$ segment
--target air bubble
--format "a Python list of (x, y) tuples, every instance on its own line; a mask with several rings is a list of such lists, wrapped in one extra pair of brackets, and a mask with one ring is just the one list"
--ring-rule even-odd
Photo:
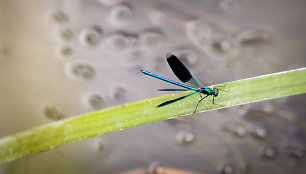
[(201, 21), (197, 20), (191, 20), (193, 21), (188, 21), (186, 24), (186, 33), (189, 39), (197, 46), (201, 48), (204, 47), (208, 47), (206, 46), (210, 45), (212, 32), (210, 26), (207, 24)]
[(74, 63), (70, 63), (67, 67), (69, 77), (70, 75), (73, 78), (77, 79), (86, 80), (92, 79), (95, 75), (95, 71), (93, 67), (91, 65), (84, 63), (76, 62), (72, 62)]
[(103, 106), (104, 100), (104, 99), (100, 94), (96, 93), (92, 93), (85, 95), (84, 100), (84, 102), (87, 107), (94, 108), (101, 108)]
[(155, 32), (144, 32), (140, 34), (140, 37), (141, 43), (145, 48), (152, 49), (157, 48), (161, 46), (164, 40), (164, 38), (161, 33)]
[(98, 26), (92, 26), (92, 27), (85, 29), (81, 32), (80, 37), (80, 41), (83, 46), (93, 46), (98, 44), (98, 42), (99, 44), (102, 38), (103, 32), (103, 30)]
[(131, 42), (130, 37), (129, 39), (126, 35), (119, 33), (113, 33), (109, 35), (105, 38), (105, 42), (106, 46), (112, 49), (116, 50), (120, 50), (125, 49), (129, 47)]
[(48, 119), (55, 120), (60, 120), (64, 118), (66, 116), (63, 113), (57, 106), (53, 105), (48, 105), (43, 108), (43, 113)]
[(130, 21), (133, 16), (133, 12), (131, 8), (129, 6), (123, 5), (118, 5), (113, 7), (112, 6), (110, 13), (110, 22), (115, 25), (122, 25), (126, 24)]
[(181, 144), (188, 144), (192, 143), (195, 139), (195, 135), (191, 132), (185, 131), (182, 131), (178, 132), (178, 133), (176, 137), (178, 143)]
[(113, 98), (117, 100), (122, 99), (124, 97), (126, 92), (124, 88), (122, 87), (115, 87), (112, 94)]
[(65, 23), (69, 22), (69, 20), (67, 16), (64, 12), (60, 10), (57, 10), (51, 13), (51, 19), (57, 23)]

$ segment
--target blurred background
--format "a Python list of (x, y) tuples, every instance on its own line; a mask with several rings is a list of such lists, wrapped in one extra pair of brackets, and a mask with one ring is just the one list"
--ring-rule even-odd
[[(166, 94), (155, 90), (162, 88), (169, 88), (171, 85), (143, 75), (139, 70), (144, 69), (177, 81), (165, 60), (166, 53), (170, 52), (178, 56), (195, 75), (206, 85), (216, 84), (271, 73), (303, 67), (306, 65), (306, 1), (302, 0), (255, 0), (146, 0), (65, 0), (0, 0), (0, 137), (57, 120), (64, 119), (88, 112)], [(39, 174), (43, 173), (106, 174), (119, 173), (123, 174), (150, 173), (167, 174), (190, 173), (212, 173), (231, 174), (248, 173), (252, 174), (263, 173), (275, 174), (296, 173), (306, 173), (305, 157), (306, 95), (299, 95), (208, 112), (132, 128), (60, 147), (49, 151), (33, 155), (0, 165), (0, 173), (18, 174), (23, 173)]]

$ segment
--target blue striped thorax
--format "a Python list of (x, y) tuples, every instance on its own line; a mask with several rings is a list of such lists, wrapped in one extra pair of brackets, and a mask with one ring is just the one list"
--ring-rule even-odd
[(210, 95), (218, 96), (219, 92), (217, 88), (213, 88), (213, 89), (206, 87), (204, 88), (200, 88), (202, 89), (201, 93), (205, 94)]

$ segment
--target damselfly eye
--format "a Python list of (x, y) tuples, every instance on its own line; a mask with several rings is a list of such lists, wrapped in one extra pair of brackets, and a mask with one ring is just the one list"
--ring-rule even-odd
[(214, 96), (218, 96), (219, 92), (217, 88), (215, 88), (214, 91)]

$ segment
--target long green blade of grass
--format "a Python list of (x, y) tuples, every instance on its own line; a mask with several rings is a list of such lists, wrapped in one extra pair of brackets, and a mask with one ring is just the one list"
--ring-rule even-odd
[[(159, 108), (155, 107), (165, 101), (173, 99), (188, 94), (188, 92), (173, 95), (169, 95), (145, 100), (127, 104), (86, 114), (67, 119), (54, 122), (35, 128), (23, 131), (0, 139), (0, 163), (6, 162), (34, 153), (48, 150), (58, 146), (74, 142), (120, 130), (171, 118), (191, 114), (194, 110), (199, 96), (188, 98), (170, 105)], [(215, 98), (215, 102), (224, 106), (214, 105), (211, 102), (211, 95), (199, 105), (198, 111), (205, 111), (259, 101), (293, 95), (306, 93), (306, 68), (302, 68), (294, 70), (272, 74), (216, 85), (228, 91), (220, 91), (219, 96)]]

